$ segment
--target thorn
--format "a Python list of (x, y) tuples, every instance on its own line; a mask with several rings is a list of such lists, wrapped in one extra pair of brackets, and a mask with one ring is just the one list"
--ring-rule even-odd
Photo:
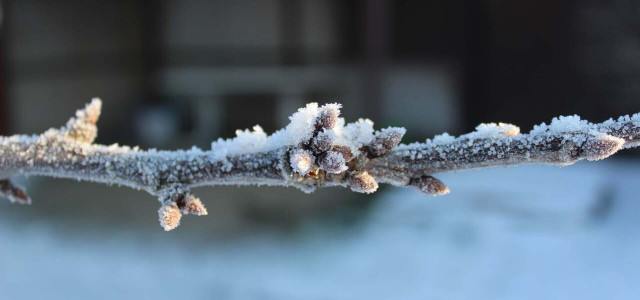
[(414, 178), (410, 180), (409, 185), (414, 187), (423, 193), (430, 195), (438, 196), (448, 194), (450, 191), (440, 180), (431, 176), (426, 175), (418, 178)]
[(179, 226), (182, 215), (179, 208), (174, 203), (169, 205), (164, 205), (158, 210), (160, 224), (166, 232), (174, 229)]
[(361, 171), (357, 171), (349, 174), (348, 179), (347, 177), (347, 182), (353, 192), (364, 193), (369, 194), (375, 192), (379, 187), (377, 182), (374, 177), (369, 174), (369, 173), (365, 171), (359, 172)]
[(68, 137), (84, 143), (92, 143), (97, 136), (97, 128), (96, 124), (99, 118), (101, 111), (102, 103), (99, 98), (93, 98), (91, 102), (83, 109), (77, 111), (75, 117), (72, 117), (62, 129), (61, 131)]
[(30, 198), (23, 189), (15, 185), (11, 180), (7, 179), (2, 179), (4, 180), (0, 180), (0, 195), (4, 196), (9, 199), (10, 203), (16, 203), (24, 205), (29, 205), (32, 203)]
[(372, 158), (379, 157), (385, 155), (398, 145), (406, 132), (406, 129), (397, 127), (389, 127), (384, 129), (383, 129), (376, 134), (373, 141), (366, 147), (367, 157)]

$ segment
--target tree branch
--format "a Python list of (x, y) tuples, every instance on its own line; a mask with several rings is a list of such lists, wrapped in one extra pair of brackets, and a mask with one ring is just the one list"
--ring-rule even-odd
[(473, 132), (457, 138), (444, 134), (422, 143), (399, 145), (405, 130), (401, 128), (387, 128), (374, 132), (371, 120), (361, 120), (347, 125), (339, 116), (341, 105), (329, 104), (319, 107), (313, 102), (290, 117), (291, 123), (285, 128), (268, 137), (258, 125), (251, 131), (237, 131), (237, 138), (213, 142), (211, 150), (204, 151), (198, 148), (176, 151), (141, 150), (136, 147), (92, 144), (97, 134), (96, 123), (100, 114), (101, 100), (94, 99), (62, 128), (49, 130), (40, 135), (0, 137), (0, 193), (13, 202), (29, 204), (30, 200), (24, 191), (12, 183), (9, 178), (16, 174), (46, 176), (121, 185), (144, 190), (157, 197), (162, 204), (159, 213), (160, 223), (166, 231), (177, 227), (183, 214), (207, 215), (206, 210), (200, 200), (190, 192), (191, 187), (215, 185), (267, 185), (292, 186), (309, 193), (318, 187), (333, 186), (349, 187), (356, 192), (371, 193), (377, 190), (379, 183), (414, 187), (427, 194), (440, 195), (448, 192), (446, 186), (432, 175), (437, 173), (486, 167), (536, 163), (568, 165), (580, 160), (597, 160), (605, 158), (623, 148), (635, 147), (640, 144), (640, 115), (627, 116), (597, 124), (591, 124), (575, 116), (555, 118), (549, 125), (541, 124), (527, 134), (520, 134), (517, 126), (506, 124), (482, 124)]

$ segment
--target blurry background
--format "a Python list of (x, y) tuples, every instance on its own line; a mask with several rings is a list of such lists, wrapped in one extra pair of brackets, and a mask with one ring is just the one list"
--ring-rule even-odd
[[(63, 125), (75, 110), (97, 95), (105, 101), (97, 143), (139, 145), (146, 148), (179, 149), (195, 145), (207, 150), (217, 137), (234, 137), (234, 130), (259, 124), (271, 132), (287, 124), (289, 114), (308, 102), (342, 102), (347, 120), (368, 116), (380, 127), (390, 125), (407, 127), (405, 142), (419, 141), (438, 133), (460, 134), (472, 130), (479, 122), (512, 122), (527, 130), (560, 114), (577, 114), (594, 122), (640, 111), (640, 0), (567, 0), (563, 1), (413, 0), (192, 0), (170, 1), (5, 0), (1, 3), (0, 70), (0, 134), (39, 133), (50, 127)], [(638, 150), (626, 150), (605, 162), (579, 164), (568, 168), (530, 166), (442, 175), (453, 194), (439, 198), (424, 197), (410, 190), (387, 188), (372, 196), (358, 195), (343, 189), (324, 189), (308, 196), (294, 189), (217, 187), (196, 190), (209, 209), (209, 217), (185, 217), (179, 229), (165, 234), (157, 224), (157, 201), (145, 193), (93, 184), (34, 177), (25, 182), (35, 202), (30, 208), (0, 202), (0, 299), (145, 298), (288, 299), (494, 299), (639, 298), (640, 237), (633, 231), (640, 223)]]

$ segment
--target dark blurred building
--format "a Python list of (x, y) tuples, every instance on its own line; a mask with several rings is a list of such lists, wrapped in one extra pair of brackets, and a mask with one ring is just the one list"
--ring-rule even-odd
[[(521, 124), (525, 129), (558, 114), (576, 113), (597, 119), (640, 110), (636, 77), (640, 75), (637, 1), (622, 0), (608, 1), (426, 1), (344, 0), (126, 1), (32, 0), (3, 2), (3, 82), (4, 132), (36, 132), (59, 123), (68, 112), (96, 95), (106, 100), (102, 140), (139, 143), (144, 146), (179, 147), (194, 143), (204, 147), (216, 136), (232, 137), (233, 130), (259, 124), (272, 131), (283, 125), (291, 112), (308, 101), (345, 103), (345, 115), (350, 118), (366, 116), (383, 125), (406, 125), (415, 139), (443, 131), (458, 133), (472, 129), (477, 122), (504, 121)], [(159, 128), (155, 134), (144, 129), (150, 126)]]

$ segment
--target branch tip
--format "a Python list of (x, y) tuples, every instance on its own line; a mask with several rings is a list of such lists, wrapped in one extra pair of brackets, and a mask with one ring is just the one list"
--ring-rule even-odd
[(102, 103), (99, 98), (93, 98), (91, 102), (84, 107), (86, 108), (76, 111), (76, 116), (71, 118), (61, 130), (64, 134), (67, 137), (83, 143), (92, 143), (97, 136), (97, 127), (96, 125), (101, 112)]
[(164, 205), (160, 208), (158, 212), (159, 216), (159, 221), (162, 228), (166, 231), (170, 231), (174, 229), (179, 226), (182, 215), (180, 210), (176, 205), (173, 204), (169, 205)]
[(204, 205), (199, 198), (196, 197), (192, 195), (189, 195), (187, 200), (185, 201), (183, 206), (181, 207), (179, 206), (183, 214), (188, 215), (204, 216), (208, 214), (208, 212)]

